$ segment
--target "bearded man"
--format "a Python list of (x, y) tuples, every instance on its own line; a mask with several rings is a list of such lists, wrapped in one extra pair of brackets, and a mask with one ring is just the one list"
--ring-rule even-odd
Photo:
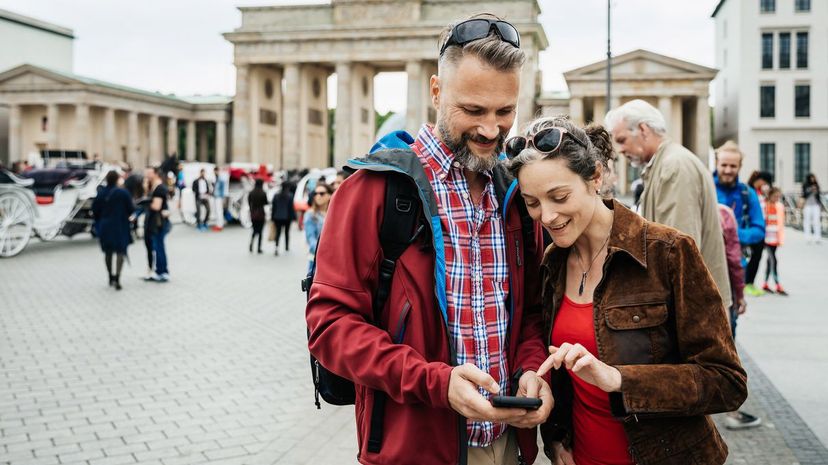
[[(406, 133), (393, 133), (379, 142), (368, 156), (348, 163), (357, 172), (342, 183), (332, 200), (317, 250), (317, 268), (306, 309), (310, 351), (325, 368), (355, 383), (359, 461), (364, 464), (506, 464), (533, 463), (537, 454), (535, 426), (547, 419), (553, 403), (549, 385), (535, 373), (546, 357), (541, 318), (538, 281), (542, 242), (539, 228), (523, 220), (514, 181), (498, 162), (505, 138), (514, 122), (524, 55), (519, 46), (519, 35), (514, 26), (491, 15), (479, 15), (446, 27), (440, 39), (438, 74), (430, 78), (430, 95), (438, 116), (436, 126), (423, 125), (414, 139)], [(386, 182), (414, 183), (417, 199), (395, 199), (399, 212), (417, 211), (419, 221), (411, 243), (392, 267), (393, 279), (386, 303), (375, 317), (374, 300), (381, 268), (387, 273), (380, 236), (386, 204)], [(495, 394), (514, 394), (543, 400), (539, 410), (495, 407), (488, 400)]]

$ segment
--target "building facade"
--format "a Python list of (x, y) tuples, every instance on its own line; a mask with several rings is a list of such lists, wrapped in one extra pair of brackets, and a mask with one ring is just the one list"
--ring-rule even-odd
[[(0, 44), (4, 44), (0, 49), (0, 72), (27, 63), (69, 73), (73, 71), (73, 52), (74, 32), (70, 29), (5, 10), (0, 9)], [(9, 159), (9, 108), (0, 105), (0, 163), (8, 163)]]
[[(710, 149), (710, 108), (708, 102), (710, 83), (716, 75), (715, 69), (644, 50), (637, 50), (612, 57), (612, 101), (607, 109), (606, 94), (606, 59), (563, 73), (570, 91), (545, 94), (537, 102), (544, 116), (566, 114), (575, 122), (581, 125), (592, 122), (603, 124), (607, 111), (631, 100), (642, 99), (659, 109), (665, 117), (669, 137), (695, 153), (707, 165)], [(632, 181), (638, 177), (638, 171), (630, 169), (626, 160), (622, 158), (615, 163), (618, 176), (617, 189), (620, 194), (626, 194)]]
[(828, 177), (828, 57), (824, 47), (828, 46), (828, 2), (819, 0), (721, 0), (713, 13), (716, 33), (716, 62), (720, 72), (714, 83), (715, 107), (715, 144), (719, 145), (729, 139), (737, 141), (745, 155), (742, 172), (745, 177), (755, 169), (773, 173), (777, 185), (787, 192), (797, 191), (806, 175), (812, 171), (824, 185)]
[[(27, 64), (0, 73), (0, 100), (8, 110), (8, 145), (10, 161), (26, 159), (30, 153), (45, 150), (84, 150), (90, 158), (96, 157), (107, 162), (124, 161), (137, 168), (159, 163), (164, 156), (175, 153), (182, 159), (225, 163), (227, 155), (227, 130), (230, 120), (231, 103), (228, 97), (194, 97), (189, 99), (140, 90)], [(208, 159), (208, 152), (214, 155)]]
[[(373, 77), (381, 71), (405, 71), (408, 76), (406, 128), (414, 132), (422, 122), (435, 120), (429, 94), (429, 78), (435, 74), (439, 48), (438, 36), (449, 21), (469, 16), (470, 12), (491, 12), (512, 22), (521, 33), (521, 48), (527, 53), (518, 105), (518, 124), (527, 123), (535, 114), (541, 79), (537, 53), (547, 47), (547, 37), (537, 19), (541, 11), (536, 0), (402, 0), (396, 1), (332, 0), (331, 4), (240, 8), (243, 22), (239, 28), (224, 35), (234, 46), (234, 62), (237, 69), (232, 148), (234, 160), (272, 163), (285, 168), (343, 165), (350, 156), (366, 153), (374, 141)], [(337, 97), (335, 122), (327, 121), (327, 76), (337, 74)], [(335, 126), (334, 160), (328, 160), (327, 128), (330, 123)]]

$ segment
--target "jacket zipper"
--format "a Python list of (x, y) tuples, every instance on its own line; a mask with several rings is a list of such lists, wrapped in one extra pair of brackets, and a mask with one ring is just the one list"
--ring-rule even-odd
[(394, 338), (395, 343), (401, 344), (404, 337), (407, 324), (407, 318), (411, 307), (410, 302), (406, 301), (398, 320), (396, 336)]

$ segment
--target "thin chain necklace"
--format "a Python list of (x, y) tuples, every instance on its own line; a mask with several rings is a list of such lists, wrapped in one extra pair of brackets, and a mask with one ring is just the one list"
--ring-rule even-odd
[[(582, 296), (584, 291), (585, 283), (588, 274), (593, 266), (596, 259), (604, 249), (608, 243), (610, 236), (611, 236), (612, 226), (611, 226), (607, 237), (602, 245), (593, 257), (589, 264), (589, 267), (585, 270), (581, 260), (581, 256), (576, 245), (573, 244), (574, 251), (575, 250), (579, 265), (581, 267), (582, 273), (581, 279), (578, 292), (578, 296)], [(614, 211), (613, 213), (613, 220), (614, 218)]]

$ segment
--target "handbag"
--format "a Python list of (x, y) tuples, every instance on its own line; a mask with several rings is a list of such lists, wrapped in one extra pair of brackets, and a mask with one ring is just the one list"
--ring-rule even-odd
[(268, 237), (267, 241), (275, 241), (276, 235), (276, 227), (275, 222), (271, 221), (270, 223), (269, 221)]

